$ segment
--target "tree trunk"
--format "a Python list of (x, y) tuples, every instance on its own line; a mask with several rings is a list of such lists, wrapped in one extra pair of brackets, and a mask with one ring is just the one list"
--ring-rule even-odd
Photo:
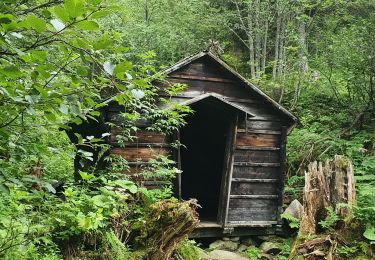
[(273, 74), (272, 79), (275, 80), (276, 80), (277, 76), (277, 72), (279, 57), (279, 49), (280, 37), (281, 19), (281, 15), (279, 3), (280, 2), (276, 1), (276, 17), (277, 15), (276, 22), (276, 33), (275, 42), (274, 55)]
[[(333, 160), (327, 160), (324, 165), (320, 162), (314, 162), (309, 164), (308, 168), (308, 172), (305, 172), (305, 184), (303, 198), (303, 213), (299, 231), (291, 254), (290, 259), (303, 255), (307, 259), (317, 259), (317, 253), (326, 255), (327, 259), (332, 259), (334, 248), (337, 242), (333, 236), (325, 234), (313, 240), (305, 239), (320, 232), (319, 222), (326, 219), (329, 212), (327, 209), (331, 208), (340, 219), (346, 219), (352, 215), (351, 208), (355, 201), (355, 191), (353, 167), (351, 161), (345, 159), (341, 156), (335, 155)], [(336, 222), (333, 227), (337, 230), (344, 228), (343, 222)], [(328, 249), (326, 253), (317, 248), (323, 245), (328, 245)], [(346, 204), (350, 207), (342, 207), (338, 204)]]
[(255, 59), (253, 34), (254, 34), (252, 19), (250, 14), (250, 10), (248, 10), (247, 20), (248, 24), (248, 30), (247, 35), (248, 33), (248, 39), (249, 51), (250, 59), (249, 57), (250, 65), (251, 77), (254, 78), (256, 77), (255, 68)]

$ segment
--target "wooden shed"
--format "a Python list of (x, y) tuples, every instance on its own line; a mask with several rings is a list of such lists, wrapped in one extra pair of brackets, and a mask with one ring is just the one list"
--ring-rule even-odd
[[(167, 82), (187, 84), (188, 88), (176, 96), (168, 97), (182, 104), (189, 105), (195, 112), (186, 118), (187, 125), (172, 136), (166, 136), (156, 133), (141, 130), (137, 132), (137, 140), (122, 147), (117, 146), (115, 141), (116, 129), (111, 130), (111, 153), (120, 155), (127, 159), (132, 169), (142, 166), (156, 153), (170, 155), (181, 171), (175, 184), (176, 197), (183, 199), (196, 198), (201, 206), (199, 213), (201, 223), (192, 236), (196, 237), (230, 235), (274, 234), (281, 225), (280, 215), (282, 210), (284, 168), (286, 157), (286, 146), (287, 134), (291, 131), (297, 120), (293, 115), (236, 72), (218, 57), (209, 52), (201, 52), (179, 62), (165, 71)], [(106, 122), (114, 121), (120, 110), (119, 106), (110, 105), (106, 109), (101, 121)], [(186, 146), (176, 149), (168, 145), (177, 139)]]

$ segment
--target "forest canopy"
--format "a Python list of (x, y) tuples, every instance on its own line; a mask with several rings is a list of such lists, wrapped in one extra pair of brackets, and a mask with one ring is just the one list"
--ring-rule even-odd
[[(232, 67), (299, 118), (299, 123), (290, 135), (287, 148), (288, 156), (285, 185), (285, 200), (301, 199), (305, 171), (309, 162), (331, 158), (336, 154), (344, 155), (353, 162), (356, 181), (357, 201), (353, 210), (355, 219), (361, 224), (354, 230), (360, 234), (345, 245), (337, 248), (336, 254), (342, 258), (367, 257), (372, 254), (375, 237), (375, 46), (375, 3), (371, 0), (305, 0), (301, 1), (279, 0), (181, 0), (1, 0), (0, 5), (0, 259), (59, 259), (73, 257), (84, 259), (138, 259), (154, 253), (152, 232), (157, 232), (157, 218), (168, 218), (160, 205), (169, 205), (172, 212), (180, 212), (173, 194), (171, 182), (178, 171), (168, 157), (156, 158), (144, 174), (157, 173), (168, 182), (162, 189), (148, 190), (125, 177), (122, 172), (129, 167), (126, 161), (105, 155), (109, 147), (102, 141), (109, 135), (95, 136), (76, 136), (78, 144), (91, 149), (79, 149), (71, 143), (65, 131), (86, 121), (99, 121), (101, 109), (113, 100), (126, 109), (122, 116), (127, 123), (121, 135), (124, 141), (133, 138), (132, 132), (137, 129), (135, 122), (143, 117), (153, 121), (150, 130), (170, 134), (185, 124), (184, 117), (191, 112), (189, 108), (175, 104), (176, 110), (164, 110), (157, 106), (155, 101), (159, 88), (152, 83), (163, 79), (162, 70), (181, 59), (210, 48)], [(112, 166), (99, 170), (97, 165), (78, 172), (74, 172), (74, 159), (77, 153), (91, 163), (101, 158)], [(184, 241), (178, 252), (183, 256), (191, 252), (196, 253), (195, 243)], [(184, 89), (183, 85), (173, 85), (166, 93), (176, 93)]]

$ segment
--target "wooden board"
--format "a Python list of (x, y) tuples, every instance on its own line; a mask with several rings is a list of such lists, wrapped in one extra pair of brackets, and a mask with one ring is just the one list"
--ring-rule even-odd
[(169, 74), (169, 76), (177, 76), (181, 75), (192, 76), (203, 76), (207, 77), (225, 79), (229, 80), (233, 80), (234, 79), (232, 75), (228, 72), (216, 64), (206, 58), (202, 58), (202, 59), (194, 61), (187, 65)]
[(152, 158), (158, 155), (163, 155), (167, 156), (169, 153), (169, 149), (165, 148), (134, 148), (129, 147), (125, 148), (115, 148), (111, 149), (111, 153), (119, 155), (126, 159), (126, 160), (130, 162), (143, 161), (147, 161)]
[(247, 178), (252, 179), (250, 178), (257, 179), (271, 179), (280, 178), (280, 169), (277, 167), (263, 167), (243, 166), (234, 166), (233, 171), (233, 178)]
[(229, 210), (228, 217), (228, 221), (265, 221), (276, 220), (277, 218), (277, 206), (273, 206), (271, 207), (265, 207), (243, 208), (234, 208)]
[(280, 135), (268, 134), (245, 133), (244, 133), (237, 133), (237, 137), (236, 144), (238, 146), (248, 146), (267, 147), (278, 147), (280, 144)]
[(246, 199), (236, 198), (232, 198), (230, 199), (229, 208), (233, 209), (234, 208), (252, 208), (267, 207), (271, 207), (276, 205), (277, 203), (277, 201), (273, 199)]
[(172, 83), (178, 83), (187, 84), (188, 88), (183, 93), (195, 93), (198, 95), (209, 92), (215, 93), (229, 97), (240, 98), (247, 97), (251, 98), (248, 91), (244, 88), (235, 84), (227, 82), (213, 82), (201, 80), (192, 80), (184, 79), (171, 78), (167, 79)]
[(234, 161), (237, 162), (244, 162), (265, 163), (275, 163), (279, 162), (280, 158), (280, 154), (278, 150), (273, 150), (269, 151), (265, 150), (242, 150), (236, 149), (234, 152)]
[[(154, 143), (161, 144), (167, 144), (168, 142), (167, 136), (164, 134), (150, 131), (142, 130), (141, 130), (136, 132), (131, 133), (134, 137), (134, 139), (124, 143), (126, 144), (135, 143), (145, 143), (150, 144)], [(121, 134), (121, 129), (119, 128), (111, 128), (110, 144), (116, 145), (118, 143), (117, 138), (116, 136)]]
[[(280, 131), (282, 123), (278, 121), (266, 120), (259, 120), (252, 118), (248, 118), (247, 121), (246, 125), (248, 130), (267, 130)], [(239, 128), (244, 129), (245, 129), (245, 120), (242, 120), (239, 125)]]
[(231, 186), (231, 195), (278, 195), (278, 189), (276, 184), (274, 183), (261, 183), (237, 182), (233, 182)]

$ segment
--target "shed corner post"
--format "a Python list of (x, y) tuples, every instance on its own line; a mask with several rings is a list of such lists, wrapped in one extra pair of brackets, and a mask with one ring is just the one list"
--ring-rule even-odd
[(285, 179), (286, 161), (286, 153), (287, 133), (287, 127), (282, 125), (281, 129), (280, 144), (280, 168), (279, 189), (279, 194), (277, 216), (277, 233), (282, 233), (282, 220), (281, 215), (283, 211), (283, 203)]
[(174, 139), (177, 143), (173, 153), (175, 155), (173, 156), (178, 170), (177, 174), (177, 178), (175, 184), (177, 187), (174, 188), (176, 194), (178, 199), (181, 200), (182, 200), (181, 187), (182, 179), (181, 172), (182, 174), (181, 157), (181, 143), (180, 130), (176, 130), (174, 133)]

